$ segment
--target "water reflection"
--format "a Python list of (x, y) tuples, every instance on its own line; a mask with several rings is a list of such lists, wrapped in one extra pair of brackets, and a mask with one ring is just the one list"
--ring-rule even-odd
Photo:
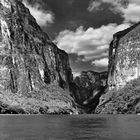
[[(102, 136), (102, 138), (108, 137), (109, 133), (108, 128), (107, 118), (101, 117), (97, 116), (99, 117), (91, 116), (93, 117), (85, 116), (80, 116), (75, 118), (75, 117), (70, 119), (71, 126), (70, 127), (73, 131), (71, 132), (73, 136), (72, 138), (75, 139), (79, 139), (83, 140), (97, 138), (95, 139), (99, 139), (101, 134)], [(104, 130), (103, 134), (100, 129), (100, 128), (104, 129)]]
[(140, 136), (139, 132), (140, 128), (140, 117), (138, 116), (108, 116), (86, 115), (82, 115), (80, 116), (0, 116), (0, 140), (140, 140)]

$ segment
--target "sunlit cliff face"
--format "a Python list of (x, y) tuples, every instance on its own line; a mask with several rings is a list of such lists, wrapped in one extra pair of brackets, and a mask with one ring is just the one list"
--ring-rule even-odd
[(111, 42), (110, 50), (109, 61), (110, 59), (109, 68), (109, 86), (112, 87), (118, 87), (116, 88), (122, 87), (128, 82), (132, 80), (137, 79), (140, 75), (140, 47), (139, 49), (140, 43), (140, 27), (139, 23), (126, 30), (121, 32), (114, 35), (114, 39), (112, 43)]

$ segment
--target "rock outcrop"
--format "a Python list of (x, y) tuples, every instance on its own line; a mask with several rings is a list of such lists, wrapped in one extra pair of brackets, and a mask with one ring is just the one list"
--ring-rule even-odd
[(106, 87), (107, 79), (107, 72), (97, 73), (99, 72), (89, 71), (83, 71), (80, 76), (75, 78), (74, 83), (75, 81), (75, 88), (73, 92), (74, 93), (74, 97), (76, 102), (82, 110), (83, 110), (87, 113), (93, 113), (97, 105), (98, 105), (100, 96), (103, 94)]
[[(68, 113), (74, 111), (74, 108), (72, 106), (72, 100), (69, 94), (65, 93), (61, 88), (69, 90), (69, 86), (72, 81), (72, 73), (70, 68), (68, 55), (62, 50), (58, 49), (56, 45), (52, 43), (47, 34), (43, 32), (36, 22), (36, 21), (31, 15), (28, 9), (18, 0), (0, 0), (0, 96), (0, 109), (3, 104), (9, 108), (12, 106), (17, 106), (24, 110), (22, 104), (26, 104), (27, 102), (33, 105), (34, 107), (41, 108), (45, 107), (45, 113), (50, 112), (46, 110), (54, 110), (55, 113), (63, 111)], [(47, 102), (51, 102), (52, 108), (50, 109)], [(52, 93), (50, 87), (54, 88), (53, 89)], [(32, 100), (32, 102), (27, 101), (28, 100)], [(58, 109), (55, 110), (53, 106)], [(56, 89), (56, 95), (54, 93)], [(61, 96), (58, 99), (57, 96)], [(36, 103), (33, 103), (34, 99)], [(26, 105), (23, 106), (26, 108)]]
[(137, 112), (137, 107), (139, 107), (140, 100), (139, 89), (139, 80), (137, 80), (140, 76), (140, 23), (138, 23), (123, 31), (121, 31), (115, 34), (114, 37), (113, 41), (111, 43), (109, 51), (109, 67), (108, 84), (109, 90), (106, 94), (101, 97), (100, 102), (96, 110), (96, 113), (108, 113), (112, 114), (123, 113), (132, 113)]

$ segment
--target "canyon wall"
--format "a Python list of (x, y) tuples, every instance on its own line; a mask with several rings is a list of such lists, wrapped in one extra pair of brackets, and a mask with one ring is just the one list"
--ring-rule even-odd
[(100, 98), (100, 101), (98, 107), (97, 107), (95, 112), (97, 113), (104, 114), (135, 114), (140, 112), (140, 90), (139, 86), (140, 80), (140, 32), (140, 23), (138, 23), (125, 30), (121, 31), (117, 33), (113, 36), (113, 40), (111, 43), (109, 50), (109, 58), (108, 85), (109, 91)]
[(102, 73), (91, 71), (83, 71), (80, 76), (79, 76), (74, 79), (75, 87), (74, 92), (73, 90), (75, 100), (76, 102), (79, 106), (81, 108), (87, 113), (93, 113), (97, 105), (98, 105), (100, 96), (103, 94), (107, 84), (107, 72), (102, 72)]
[[(66, 93), (62, 91), (62, 88), (69, 91), (69, 86), (73, 79), (71, 70), (69, 62), (68, 54), (61, 50), (57, 48), (57, 47), (49, 38), (47, 34), (43, 32), (32, 16), (29, 11), (20, 1), (16, 0), (0, 0), (0, 84), (1, 102), (6, 101), (6, 94), (11, 103), (13, 102), (13, 106), (19, 106), (18, 102), (15, 102), (15, 98), (19, 99), (18, 96), (23, 98), (30, 96), (32, 98), (37, 100), (43, 96), (45, 98), (42, 103), (43, 104), (45, 100), (50, 101), (52, 106), (54, 103), (54, 107), (57, 108), (57, 105), (63, 108), (67, 107), (66, 111), (73, 108), (72, 105), (73, 100), (71, 98), (69, 92)], [(56, 87), (56, 92), (54, 88), (54, 87)], [(59, 94), (59, 100), (57, 97)], [(58, 112), (61, 112), (58, 108)], [(49, 87), (52, 86), (52, 89)], [(58, 93), (60, 89), (60, 93)], [(14, 99), (12, 100), (12, 96)], [(46, 107), (47, 105), (45, 101)]]
[(140, 75), (140, 27), (139, 23), (123, 31), (119, 32), (114, 35), (113, 40), (111, 43), (109, 50), (109, 71), (108, 84), (110, 89), (114, 88), (114, 87), (118, 88), (122, 87), (128, 82), (132, 80), (137, 79)]

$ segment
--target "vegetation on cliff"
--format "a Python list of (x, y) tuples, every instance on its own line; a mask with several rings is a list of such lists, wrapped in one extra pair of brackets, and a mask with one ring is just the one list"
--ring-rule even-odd
[(140, 78), (137, 79), (127, 83), (123, 88), (118, 90), (116, 89), (111, 90), (101, 97), (100, 102), (100, 103), (96, 109), (96, 111), (94, 112), (101, 114), (135, 114), (140, 113)]
[(74, 107), (74, 102), (72, 98), (68, 95), (68, 91), (63, 90), (63, 89), (56, 85), (49, 85), (39, 90), (38, 90), (26, 93), (24, 95), (14, 94), (10, 92), (0, 92), (0, 113), (3, 114), (77, 114), (78, 112)]

